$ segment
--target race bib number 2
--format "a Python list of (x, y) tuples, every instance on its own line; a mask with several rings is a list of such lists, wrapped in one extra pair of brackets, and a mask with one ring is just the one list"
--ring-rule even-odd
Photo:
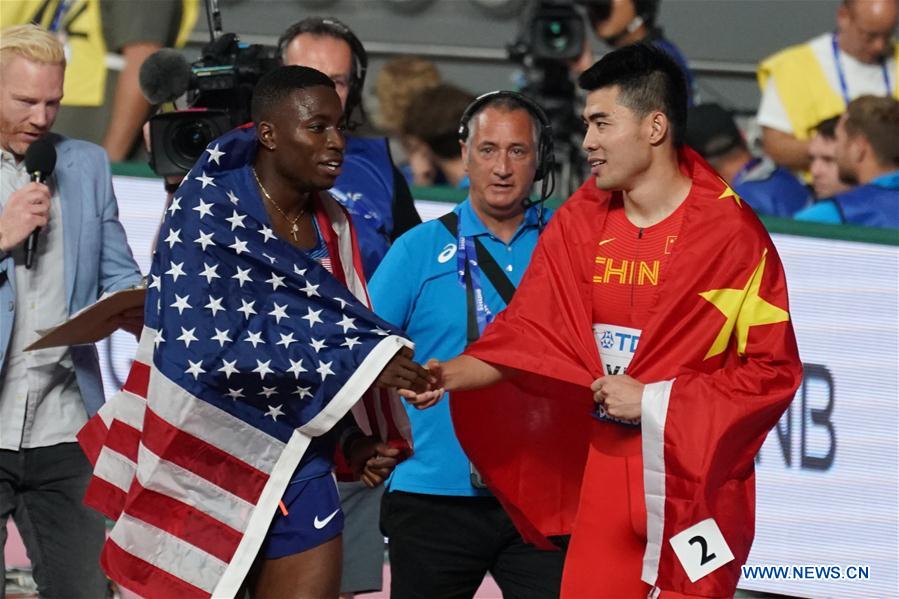
[(733, 560), (733, 555), (714, 519), (708, 518), (672, 537), (669, 541), (673, 549), (691, 582), (695, 582)]

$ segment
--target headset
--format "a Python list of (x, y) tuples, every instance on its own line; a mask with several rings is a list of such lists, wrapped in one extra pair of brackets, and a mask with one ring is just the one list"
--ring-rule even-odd
[(300, 34), (307, 34), (332, 37), (345, 41), (351, 49), (352, 61), (352, 68), (348, 85), (348, 93), (345, 108), (345, 114), (347, 121), (358, 106), (360, 110), (364, 121), (365, 119), (364, 109), (362, 105), (362, 96), (368, 65), (368, 55), (361, 41), (346, 24), (334, 17), (309, 17), (296, 23), (286, 30), (279, 39), (278, 46), (279, 56), (283, 56), (284, 52), (291, 41)]
[(526, 200), (525, 205), (527, 207), (543, 202), (554, 192), (556, 163), (555, 165), (553, 134), (551, 123), (544, 110), (532, 99), (518, 92), (503, 90), (499, 90), (482, 94), (469, 104), (461, 116), (458, 134), (460, 141), (464, 143), (468, 140), (470, 130), (469, 125), (472, 119), (483, 109), (498, 99), (509, 99), (514, 104), (528, 111), (537, 122), (539, 126), (539, 131), (537, 145), (537, 167), (533, 181), (542, 181), (540, 199), (536, 201)]

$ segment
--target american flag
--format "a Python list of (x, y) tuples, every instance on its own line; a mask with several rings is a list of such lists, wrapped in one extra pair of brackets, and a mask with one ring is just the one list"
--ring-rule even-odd
[[(79, 439), (94, 464), (94, 476), (84, 501), (116, 521), (100, 559), (107, 575), (124, 587), (145, 597), (189, 597), (234, 596), (258, 552), (282, 494), (312, 438), (325, 433), (365, 395), (382, 369), (400, 348), (412, 344), (369, 311), (354, 238), (346, 215), (330, 196), (322, 196), (316, 215), (329, 249), (335, 275), (274, 235), (248, 167), (255, 149), (255, 130), (249, 128), (234, 131), (213, 142), (179, 189), (162, 223), (146, 296), (145, 327), (127, 383), (82, 430)], [(381, 426), (394, 436), (409, 434), (403, 407), (383, 398), (376, 405), (354, 410), (364, 430)]]

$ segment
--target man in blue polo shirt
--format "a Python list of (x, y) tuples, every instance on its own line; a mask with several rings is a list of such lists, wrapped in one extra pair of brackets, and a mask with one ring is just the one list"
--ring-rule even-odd
[[(533, 182), (551, 169), (552, 153), (545, 115), (535, 103), (513, 92), (493, 92), (476, 99), (464, 113), (460, 129), (463, 159), (470, 179), (470, 196), (446, 217), (417, 226), (394, 242), (368, 287), (374, 309), (382, 317), (407, 331), (414, 341), (418, 357), (445, 359), (459, 354), (506, 305), (528, 265), (542, 225), (541, 208), (526, 205)], [(393, 598), (471, 597), (489, 571), (506, 596), (558, 597), (564, 556), (562, 551), (541, 551), (524, 542), (500, 504), (481, 483), (454, 434), (448, 402), (441, 402), (433, 410), (419, 411), (407, 406), (413, 429), (414, 455), (397, 466), (382, 503), (381, 528), (388, 538)]]

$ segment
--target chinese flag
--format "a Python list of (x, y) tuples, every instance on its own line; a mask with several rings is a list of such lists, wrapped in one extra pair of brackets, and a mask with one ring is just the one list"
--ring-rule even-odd
[[(791, 400), (801, 380), (801, 365), (788, 311), (787, 290), (782, 266), (769, 236), (752, 211), (695, 152), (685, 147), (680, 154), (681, 169), (693, 180), (681, 231), (658, 286), (655, 303), (627, 373), (646, 385), (641, 428), (594, 422), (591, 383), (603, 374), (592, 330), (592, 267), (611, 196), (588, 181), (558, 211), (542, 236), (513, 302), (466, 352), (484, 361), (520, 370), (519, 374), (492, 388), (452, 394), (451, 405), (456, 432), (465, 450), (516, 523), (525, 538), (546, 547), (546, 536), (571, 533), (580, 494), (591, 431), (600, 426), (604, 451), (611, 455), (641, 455), (647, 515), (647, 542), (641, 580), (660, 589), (692, 595), (732, 596), (754, 535), (754, 455)], [(735, 559), (692, 583), (668, 542), (671, 537), (708, 518), (714, 519)], [(591, 558), (569, 553), (568, 560)]]

